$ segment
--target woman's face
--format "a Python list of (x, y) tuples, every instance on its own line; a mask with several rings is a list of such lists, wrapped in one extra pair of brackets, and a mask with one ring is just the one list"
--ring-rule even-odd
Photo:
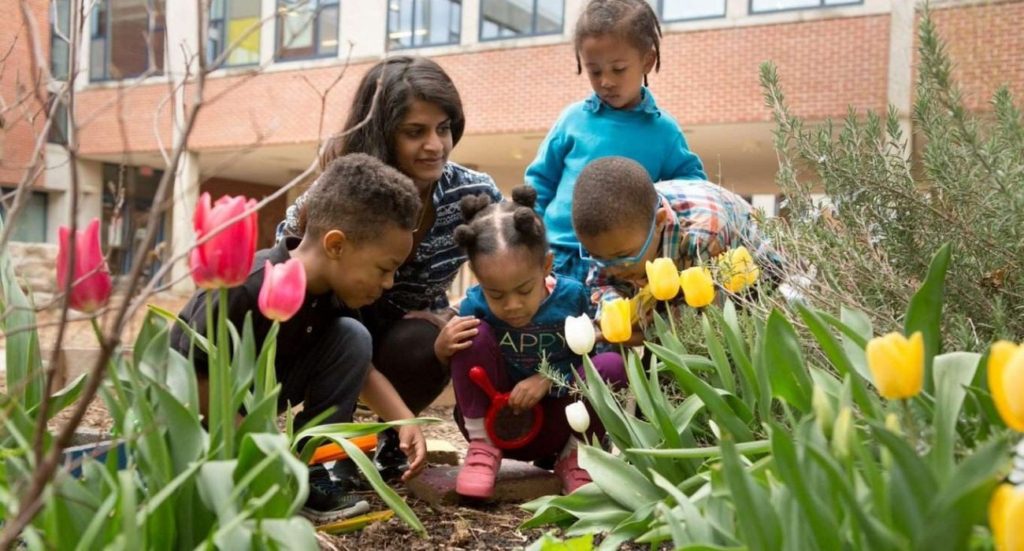
[(415, 99), (410, 106), (406, 115), (398, 127), (395, 138), (395, 151), (398, 169), (411, 178), (420, 190), (426, 189), (440, 178), (453, 146), (450, 118), (439, 105)]

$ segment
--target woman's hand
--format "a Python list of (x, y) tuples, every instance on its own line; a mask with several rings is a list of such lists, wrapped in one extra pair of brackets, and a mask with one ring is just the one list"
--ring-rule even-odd
[(538, 403), (543, 397), (547, 395), (552, 385), (552, 381), (543, 375), (538, 373), (517, 383), (511, 392), (508, 403), (517, 413), (528, 410)]
[(472, 340), (477, 334), (480, 320), (471, 316), (455, 316), (444, 325), (434, 344), (435, 355), (442, 364), (447, 365), (457, 352), (468, 348), (472, 345)]

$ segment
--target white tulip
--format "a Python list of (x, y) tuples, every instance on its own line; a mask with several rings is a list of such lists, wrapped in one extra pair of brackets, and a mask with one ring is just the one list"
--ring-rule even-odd
[(588, 411), (584, 403), (579, 401), (566, 405), (565, 410), (566, 418), (571, 428), (575, 431), (582, 434), (588, 429), (590, 423), (590, 419)]
[(576, 317), (568, 316), (565, 321), (565, 336), (568, 346), (575, 354), (583, 356), (589, 354), (595, 346), (595, 329), (592, 321), (586, 314), (582, 314)]

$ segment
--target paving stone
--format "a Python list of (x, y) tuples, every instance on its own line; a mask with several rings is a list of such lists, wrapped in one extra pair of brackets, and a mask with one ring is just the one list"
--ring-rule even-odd
[(427, 460), (429, 464), (440, 465), (458, 465), (460, 461), (459, 449), (447, 441), (438, 439), (426, 439), (427, 451)]
[[(504, 460), (500, 469), (493, 500), (498, 502), (521, 503), (543, 496), (561, 493), (561, 483), (558, 477), (551, 472), (536, 467), (528, 463), (511, 460)], [(455, 480), (460, 466), (430, 466), (422, 474), (408, 483), (407, 487), (413, 495), (434, 506), (456, 504), (462, 502), (473, 503), (470, 499), (464, 498), (455, 493)]]

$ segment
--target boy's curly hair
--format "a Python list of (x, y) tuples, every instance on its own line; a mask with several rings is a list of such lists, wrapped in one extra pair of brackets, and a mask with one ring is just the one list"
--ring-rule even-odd
[(306, 235), (318, 237), (333, 229), (339, 229), (355, 241), (361, 241), (379, 233), (386, 224), (392, 224), (401, 229), (411, 231), (415, 228), (421, 208), (421, 201), (415, 186), (407, 176), (370, 155), (359, 153), (353, 153), (339, 158), (329, 163), (322, 174), (310, 188), (303, 206)]
[[(576, 23), (574, 34), (574, 46), (577, 65), (577, 74), (582, 74), (582, 66), (580, 54), (581, 44), (585, 38), (611, 34), (621, 37), (643, 54), (653, 50), (655, 54), (655, 73), (660, 70), (660, 44), (662, 32), (659, 20), (650, 4), (645, 0), (590, 0), (585, 6)], [(647, 84), (646, 74), (643, 83)]]
[(461, 199), (460, 206), (465, 222), (456, 228), (454, 235), (455, 242), (465, 251), (470, 261), (479, 255), (491, 254), (501, 250), (517, 247), (522, 247), (534, 255), (540, 262), (544, 262), (548, 249), (546, 231), (543, 222), (534, 210), (537, 195), (536, 190), (528, 186), (519, 186), (513, 190), (511, 202), (493, 204), (487, 195), (466, 196)]
[(579, 175), (573, 192), (572, 209), (573, 225), (577, 235), (596, 236), (605, 232), (635, 225), (646, 228), (649, 224), (658, 198), (653, 182), (646, 169), (637, 162), (627, 158), (614, 156), (601, 158), (589, 163)]

